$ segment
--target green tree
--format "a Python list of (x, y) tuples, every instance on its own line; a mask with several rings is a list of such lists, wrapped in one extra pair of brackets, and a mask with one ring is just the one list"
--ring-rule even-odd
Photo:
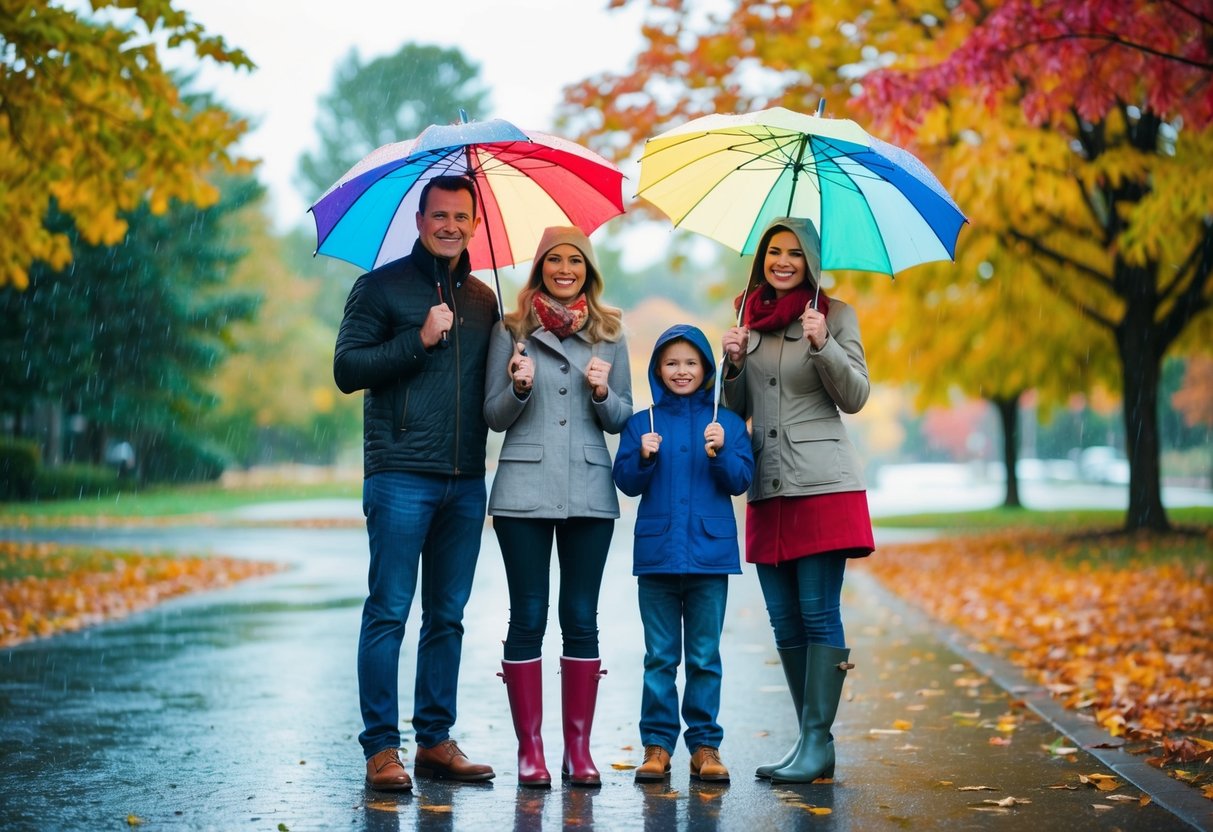
[(332, 90), (321, 98), (316, 127), (320, 145), (316, 151), (303, 154), (299, 164), (299, 177), (314, 201), (358, 161), (379, 146), (412, 138), (429, 125), (457, 122), (461, 108), (472, 118), (483, 118), (489, 113), (489, 93), (479, 79), (479, 65), (466, 59), (458, 49), (407, 44), (395, 53), (364, 63), (355, 49), (337, 67)]
[(27, 290), (0, 287), (0, 316), (15, 323), (0, 334), (0, 406), (19, 427), (31, 423), (24, 415), (40, 402), (83, 417), (88, 427), (81, 458), (99, 463), (109, 440), (120, 439), (132, 442), (143, 478), (150, 481), (199, 479), (217, 476), (222, 469), (222, 452), (205, 441), (200, 431), (204, 418), (218, 403), (206, 384), (210, 375), (230, 353), (232, 325), (253, 318), (260, 299), (253, 293), (232, 291), (228, 284), (232, 270), (242, 257), (240, 210), (260, 198), (262, 187), (248, 176), (222, 182), (219, 201), (203, 210), (175, 201), (159, 215), (145, 203), (121, 216), (129, 231), (117, 246), (89, 246), (68, 215), (52, 210), (46, 226), (73, 241), (74, 260), (65, 270), (34, 263)]
[[(206, 422), (208, 434), (222, 441), (237, 462), (245, 466), (285, 461), (332, 463), (339, 448), (360, 446), (362, 405), (360, 398), (340, 396), (333, 384), (332, 365), (334, 339), (349, 283), (329, 274), (301, 274), (295, 267), (301, 229), (282, 238), (271, 235), (268, 218), (250, 209), (244, 223), (248, 252), (232, 275), (231, 287), (263, 295), (257, 319), (234, 324), (230, 334), (235, 353), (208, 378), (208, 387), (221, 402)], [(329, 258), (306, 259), (306, 265), (323, 268), (327, 264), (350, 267)], [(332, 306), (323, 308), (324, 297)]]

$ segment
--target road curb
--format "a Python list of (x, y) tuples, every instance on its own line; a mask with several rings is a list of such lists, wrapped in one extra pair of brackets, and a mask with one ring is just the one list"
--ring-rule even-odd
[(889, 590), (872, 574), (856, 570), (847, 574), (847, 581), (864, 580), (864, 591), (871, 591), (881, 597), (881, 603), (899, 615), (936, 633), (941, 643), (964, 659), (1002, 688), (1024, 702), (1026, 706), (1084, 751), (1093, 756), (1125, 780), (1135, 786), (1189, 827), (1204, 832), (1213, 831), (1213, 811), (1209, 800), (1200, 795), (1194, 788), (1172, 778), (1141, 760), (1120, 750), (1092, 747), (1110, 739), (1107, 732), (1092, 723), (1083, 720), (1055, 700), (1046, 689), (1026, 678), (1021, 669), (1003, 657), (971, 648), (973, 639), (951, 625), (931, 617), (928, 613)]

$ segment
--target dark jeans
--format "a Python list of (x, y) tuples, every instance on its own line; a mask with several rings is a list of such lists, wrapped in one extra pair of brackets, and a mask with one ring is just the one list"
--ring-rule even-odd
[(428, 748), (446, 739), (456, 718), (456, 697), (463, 631), (462, 616), (471, 591), (485, 517), (486, 493), (484, 478), (463, 478), (396, 472), (375, 474), (364, 481), (364, 503), (370, 547), (369, 592), (363, 611), (357, 661), (361, 710), (365, 727), (359, 738), (366, 756), (400, 745), (398, 694), (399, 655), (419, 572), (421, 580), (421, 617), (415, 682), (413, 726), (417, 743)]
[(643, 575), (638, 578), (638, 598), (645, 639), (644, 679), (641, 708), (640, 731), (643, 745), (659, 745), (672, 753), (675, 749), (680, 729), (676, 675), (684, 650), (686, 659), (685, 684), (681, 712), (686, 725), (685, 744), (691, 753), (701, 746), (720, 747), (724, 732), (717, 721), (722, 687), (722, 664), (719, 650), (728, 592), (728, 575)]
[(777, 648), (786, 649), (818, 644), (845, 649), (845, 639), (841, 616), (840, 599), (846, 560), (845, 552), (817, 554), (783, 562), (778, 565), (756, 564), (757, 572), (773, 630)]
[(556, 543), (560, 573), (558, 612), (562, 635), (563, 655), (574, 658), (590, 659), (599, 657), (597, 618), (599, 592), (608, 551), (614, 528), (614, 520), (606, 518), (533, 519), (496, 516), (492, 521), (502, 553), (510, 597), (510, 618), (503, 658), (509, 661), (525, 661), (540, 657), (548, 617), (550, 586), (550, 565), (553, 535)]

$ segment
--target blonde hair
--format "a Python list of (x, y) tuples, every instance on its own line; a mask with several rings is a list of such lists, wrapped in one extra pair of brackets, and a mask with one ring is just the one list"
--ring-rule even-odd
[(528, 280), (518, 294), (515, 309), (505, 315), (504, 324), (517, 340), (522, 340), (542, 326), (531, 302), (537, 292), (546, 292), (542, 277), (543, 262), (549, 252), (559, 244), (573, 245), (585, 256), (586, 280), (583, 289), (587, 304), (587, 320), (585, 328), (592, 342), (604, 341), (615, 342), (623, 335), (622, 313), (620, 309), (604, 304), (601, 299), (603, 282), (596, 265), (593, 251), (588, 239), (577, 228), (548, 228), (540, 243)]

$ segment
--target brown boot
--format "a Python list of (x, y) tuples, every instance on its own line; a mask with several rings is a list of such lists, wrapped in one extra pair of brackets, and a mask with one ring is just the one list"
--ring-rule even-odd
[(431, 748), (417, 747), (415, 762), (415, 772), (418, 777), (437, 779), (445, 779), (463, 782), (487, 781), (494, 778), (495, 773), (489, 765), (472, 763), (460, 749), (454, 740), (449, 738)]
[(721, 761), (718, 749), (710, 746), (701, 746), (693, 753), (690, 763), (690, 776), (694, 779), (705, 781), (728, 782), (730, 778), (728, 770)]
[(373, 789), (383, 791), (407, 791), (412, 789), (412, 782), (399, 755), (399, 750), (395, 748), (388, 748), (377, 753), (366, 761), (366, 785)]
[(635, 782), (657, 782), (662, 781), (670, 777), (670, 754), (662, 747), (658, 745), (647, 745), (645, 749), (644, 762), (635, 771)]

